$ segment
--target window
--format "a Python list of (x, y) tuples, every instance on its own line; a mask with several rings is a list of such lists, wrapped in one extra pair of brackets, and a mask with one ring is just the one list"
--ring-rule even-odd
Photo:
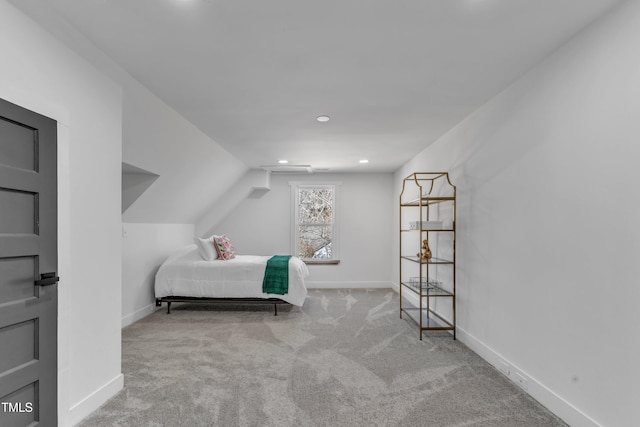
[(294, 254), (307, 262), (330, 263), (337, 263), (336, 203), (338, 186), (334, 184), (324, 184), (290, 183), (292, 187), (294, 207), (293, 236), (293, 244)]

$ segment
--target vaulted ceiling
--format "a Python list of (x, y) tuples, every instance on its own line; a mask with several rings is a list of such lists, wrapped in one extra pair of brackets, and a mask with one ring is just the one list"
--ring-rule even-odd
[[(342, 0), (338, 1), (278, 0), (10, 0), (17, 7), (70, 37), (70, 28), (87, 39), (168, 104), (251, 168), (277, 164), (279, 159), (332, 171), (393, 171), (505, 87), (621, 0)], [(318, 115), (329, 115), (329, 122), (316, 121)]]

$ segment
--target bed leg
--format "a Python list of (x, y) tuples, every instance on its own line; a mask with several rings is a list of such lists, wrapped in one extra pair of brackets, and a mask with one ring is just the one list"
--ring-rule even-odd
[(161, 307), (161, 303), (160, 299), (156, 298), (155, 302), (155, 306), (157, 307)]
[(277, 314), (277, 304), (274, 304), (274, 316), (277, 316), (278, 312)]
[(171, 301), (167, 301), (167, 314), (170, 314), (170, 311)]

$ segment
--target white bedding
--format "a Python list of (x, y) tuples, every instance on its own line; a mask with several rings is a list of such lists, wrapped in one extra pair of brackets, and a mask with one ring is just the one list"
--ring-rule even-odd
[(190, 245), (167, 259), (161, 266), (156, 275), (155, 286), (155, 294), (156, 298), (175, 296), (209, 298), (278, 298), (297, 306), (302, 306), (306, 297), (307, 292), (304, 280), (309, 274), (306, 264), (296, 257), (291, 258), (289, 264), (289, 286), (288, 293), (284, 295), (262, 293), (262, 286), (267, 260), (272, 257), (266, 256), (236, 255), (235, 259), (225, 261), (221, 260), (206, 261), (202, 259), (198, 252), (196, 245)]

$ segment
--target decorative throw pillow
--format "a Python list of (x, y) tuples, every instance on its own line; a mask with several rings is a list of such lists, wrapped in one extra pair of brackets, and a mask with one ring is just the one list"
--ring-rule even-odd
[(207, 238), (200, 238), (194, 237), (194, 241), (202, 258), (207, 261), (210, 261), (218, 259), (218, 254), (215, 248), (214, 243), (214, 238), (219, 236), (213, 235)]
[(214, 236), (214, 245), (218, 255), (220, 259), (224, 260), (235, 259), (235, 250), (229, 239), (224, 235), (220, 236)]

